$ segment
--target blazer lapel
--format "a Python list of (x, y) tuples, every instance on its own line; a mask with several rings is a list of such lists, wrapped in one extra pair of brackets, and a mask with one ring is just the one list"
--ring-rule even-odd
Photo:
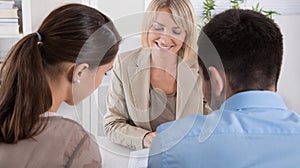
[(151, 127), (149, 121), (149, 108), (150, 98), (149, 94), (150, 84), (150, 51), (145, 49), (140, 52), (138, 57), (137, 58), (136, 63), (128, 67), (128, 72), (129, 82), (130, 92), (132, 95), (133, 101), (133, 107), (135, 108), (135, 112), (132, 113), (132, 119), (136, 122), (140, 122), (139, 124), (148, 129), (151, 130)]
[(195, 61), (190, 60), (188, 61), (182, 61), (178, 64), (177, 79), (177, 93), (176, 114), (176, 119), (184, 117), (190, 114), (192, 114), (197, 111), (191, 112), (185, 112), (185, 110), (189, 110), (185, 108), (185, 107), (191, 96), (197, 82), (199, 76), (198, 73), (198, 69), (197, 62)]

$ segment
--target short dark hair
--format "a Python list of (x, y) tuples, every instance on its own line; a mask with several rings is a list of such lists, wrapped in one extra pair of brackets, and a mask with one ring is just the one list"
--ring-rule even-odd
[[(238, 9), (231, 9), (217, 15), (207, 24), (203, 28), (198, 39), (198, 61), (200, 68), (202, 68), (205, 80), (209, 80), (209, 75), (207, 69), (204, 67), (214, 66), (220, 69), (222, 66), (217, 65), (213, 54), (218, 54), (225, 71), (226, 76), (229, 80), (230, 87), (234, 93), (249, 90), (265, 90), (275, 85), (276, 88), (281, 68), (283, 51), (282, 35), (276, 23), (271, 19), (255, 11)], [(211, 51), (213, 48), (215, 52)]]

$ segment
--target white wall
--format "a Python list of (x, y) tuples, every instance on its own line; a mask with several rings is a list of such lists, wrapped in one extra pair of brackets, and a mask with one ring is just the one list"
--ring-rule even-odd
[[(99, 0), (98, 4), (96, 8), (111, 18), (123, 39), (121, 43), (119, 52), (124, 52), (141, 46), (140, 40), (139, 36), (141, 32), (141, 26), (143, 14), (144, 10), (145, 10), (144, 5), (144, 0)], [(97, 135), (102, 136), (104, 135), (103, 130), (103, 119), (102, 115), (106, 112), (106, 103), (105, 105), (106, 96), (110, 80), (110, 75), (104, 78), (101, 85), (98, 90), (98, 105), (100, 109), (100, 114), (98, 118), (98, 122)]]
[(41, 24), (44, 18), (54, 9), (62, 5), (62, 4), (71, 3), (80, 3), (83, 1), (81, 0), (31, 0), (31, 15), (32, 27), (31, 27), (33, 32), (37, 30), (37, 29)]
[[(129, 1), (123, 0), (90, 0), (91, 4), (102, 12), (111, 18), (114, 22), (116, 26), (122, 37), (126, 37), (137, 32), (140, 32), (142, 16), (142, 12), (144, 12), (145, 8), (145, 4), (144, 0), (127, 0)], [(81, 3), (87, 0), (50, 0), (44, 1), (38, 0), (31, 0), (31, 11), (30, 13), (32, 20), (31, 28), (32, 26), (32, 31), (36, 31), (39, 26), (44, 18), (54, 9), (63, 4), (70, 3)], [(92, 4), (97, 4), (95, 6)]]
[(98, 5), (98, 9), (103, 12), (109, 16), (114, 20), (131, 14), (139, 13), (144, 11), (144, 0), (99, 0)]
[(121, 35), (124, 38), (140, 32), (143, 13), (145, 9), (145, 5), (144, 0), (99, 0), (97, 7), (100, 11), (108, 15), (113, 21)]
[(300, 23), (300, 15), (284, 15), (275, 17), (275, 22), (277, 22), (282, 32), (284, 40), (284, 51), (282, 71), (280, 76), (278, 90), (285, 100), (288, 107), (300, 114), (300, 74), (299, 76), (300, 70), (299, 43), (300, 35), (299, 31)]

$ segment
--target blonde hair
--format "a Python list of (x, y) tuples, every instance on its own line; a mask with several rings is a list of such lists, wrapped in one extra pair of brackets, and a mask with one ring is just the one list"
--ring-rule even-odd
[(147, 9), (147, 11), (144, 16), (142, 27), (142, 33), (141, 37), (142, 41), (142, 45), (145, 49), (150, 47), (150, 45), (148, 41), (148, 33), (152, 25), (155, 20), (157, 15), (157, 10), (158, 12), (161, 8), (166, 7), (171, 11), (173, 19), (174, 19), (175, 23), (184, 29), (186, 33), (186, 38), (185, 36), (184, 44), (178, 53), (178, 54), (182, 59), (186, 59), (191, 57), (196, 56), (195, 51), (197, 51), (197, 29), (196, 24), (195, 26), (196, 21), (193, 8), (191, 2), (188, 0), (152, 0)]

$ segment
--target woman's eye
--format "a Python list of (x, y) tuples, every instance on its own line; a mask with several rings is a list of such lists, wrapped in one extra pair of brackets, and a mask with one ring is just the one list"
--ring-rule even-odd
[(163, 31), (165, 29), (162, 27), (153, 26), (152, 29), (155, 31)]
[(182, 33), (182, 30), (177, 28), (172, 30), (174, 34), (179, 35)]

